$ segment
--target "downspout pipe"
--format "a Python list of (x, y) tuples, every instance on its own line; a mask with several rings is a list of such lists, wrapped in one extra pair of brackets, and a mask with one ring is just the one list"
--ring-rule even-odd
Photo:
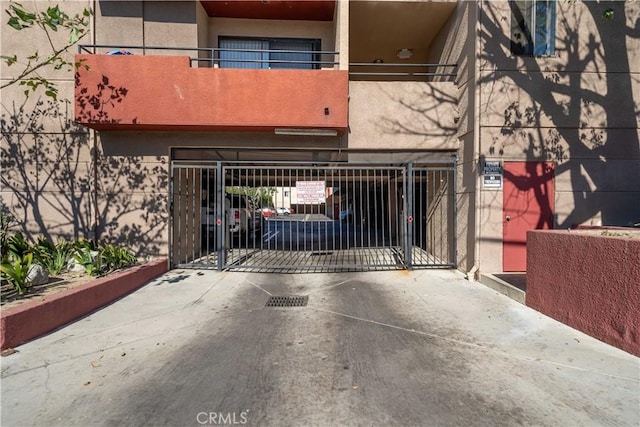
[[(473, 234), (474, 242), (474, 262), (472, 268), (467, 272), (465, 276), (467, 280), (479, 280), (480, 268), (480, 235), (482, 210), (480, 209), (481, 203), (481, 189), (480, 187), (481, 177), (479, 172), (481, 167), (480, 162), (480, 101), (481, 93), (479, 85), (480, 77), (480, 71), (477, 65), (482, 45), (479, 37), (475, 37), (474, 54), (474, 62), (473, 66), (474, 72), (474, 122), (473, 126), (474, 130), (473, 144), (474, 142), (473, 157), (473, 161), (477, 168), (474, 176), (475, 180), (474, 203), (474, 217), (475, 229)], [(482, 15), (485, 0), (481, 0), (476, 3), (477, 11), (477, 15), (475, 21), (474, 34), (480, 34)]]

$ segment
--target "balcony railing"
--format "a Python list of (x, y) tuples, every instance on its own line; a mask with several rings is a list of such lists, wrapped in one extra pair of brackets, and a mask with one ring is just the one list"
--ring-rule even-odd
[(434, 63), (416, 64), (394, 63), (349, 63), (349, 77), (355, 80), (414, 80), (421, 79), (433, 81), (453, 81), (457, 75), (457, 64), (453, 63)]
[[(165, 52), (170, 51), (190, 53), (191, 65), (204, 63), (210, 67), (229, 68), (277, 68), (300, 69), (324, 69), (336, 67), (339, 63), (337, 59), (339, 52), (333, 51), (285, 50), (261, 49), (202, 48), (174, 47), (146, 46), (100, 45), (79, 45), (78, 54), (104, 54), (119, 55), (138, 54), (147, 55), (147, 51)], [(230, 53), (256, 55), (268, 55), (272, 53), (294, 55), (311, 55), (314, 59), (310, 60), (266, 59), (220, 58), (222, 53)], [(232, 63), (248, 64), (246, 67), (228, 67)], [(96, 52), (100, 49), (105, 49), (105, 52)], [(332, 60), (320, 60), (328, 57)], [(256, 67), (250, 65), (261, 65)]]

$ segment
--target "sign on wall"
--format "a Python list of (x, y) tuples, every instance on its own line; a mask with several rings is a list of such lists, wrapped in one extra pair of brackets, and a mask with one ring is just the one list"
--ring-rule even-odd
[(297, 195), (298, 203), (306, 204), (321, 203), (326, 203), (326, 185), (325, 181), (297, 181), (296, 183)]
[(503, 180), (503, 172), (502, 165), (500, 161), (487, 161), (485, 160), (483, 168), (483, 188), (488, 189), (501, 189)]

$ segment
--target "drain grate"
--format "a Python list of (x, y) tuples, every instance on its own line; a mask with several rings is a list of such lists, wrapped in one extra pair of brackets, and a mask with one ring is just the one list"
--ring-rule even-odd
[(308, 300), (308, 296), (270, 296), (266, 304), (266, 307), (300, 307), (307, 306)]

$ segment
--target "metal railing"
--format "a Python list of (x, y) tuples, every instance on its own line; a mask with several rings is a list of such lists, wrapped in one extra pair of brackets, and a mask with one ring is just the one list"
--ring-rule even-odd
[[(284, 50), (262, 49), (242, 49), (220, 48), (201, 48), (154, 46), (116, 45), (78, 45), (78, 54), (98, 54), (97, 49), (110, 49), (99, 54), (123, 55), (132, 54), (139, 52), (146, 56), (148, 51), (166, 51), (189, 52), (195, 53), (196, 56), (190, 56), (191, 64), (205, 62), (211, 67), (225, 68), (225, 64), (233, 63), (271, 65), (293, 65), (289, 67), (279, 67), (283, 68), (303, 68), (302, 65), (312, 69), (318, 69), (324, 67), (334, 67), (340, 63), (336, 59), (340, 52), (335, 51)], [(254, 54), (258, 53), (267, 55), (272, 53), (296, 55), (311, 55), (314, 59), (309, 60), (265, 59), (221, 58), (221, 53), (245, 53)], [(332, 60), (319, 60), (323, 57), (332, 57)]]
[[(119, 45), (88, 45), (84, 44), (78, 46), (78, 53), (98, 54), (98, 50), (105, 49), (101, 54), (134, 54), (140, 52), (145, 56), (150, 51), (165, 52), (169, 51), (182, 52), (191, 52), (190, 59), (192, 65), (204, 63), (210, 67), (232, 68), (256, 68), (251, 65), (265, 66), (259, 68), (275, 68), (310, 69), (335, 68), (338, 64), (339, 51), (320, 51), (298, 50), (214, 48), (175, 47), (159, 46)], [(432, 79), (443, 79), (447, 81), (455, 79), (457, 75), (457, 63), (426, 63), (422, 64), (390, 63), (362, 63), (356, 62), (349, 64), (349, 76), (356, 79)], [(313, 58), (309, 60), (289, 59), (280, 59), (225, 58), (223, 53), (233, 53), (262, 54), (266, 56), (271, 54), (288, 55), (309, 55)], [(246, 64), (246, 67), (231, 64)]]
[[(438, 77), (452, 79), (457, 78), (457, 69), (458, 65), (454, 63), (426, 63), (422, 64), (404, 63), (349, 63), (349, 77), (380, 78), (388, 78), (392, 77), (399, 78), (434, 78)], [(451, 69), (447, 72), (441, 71)]]

